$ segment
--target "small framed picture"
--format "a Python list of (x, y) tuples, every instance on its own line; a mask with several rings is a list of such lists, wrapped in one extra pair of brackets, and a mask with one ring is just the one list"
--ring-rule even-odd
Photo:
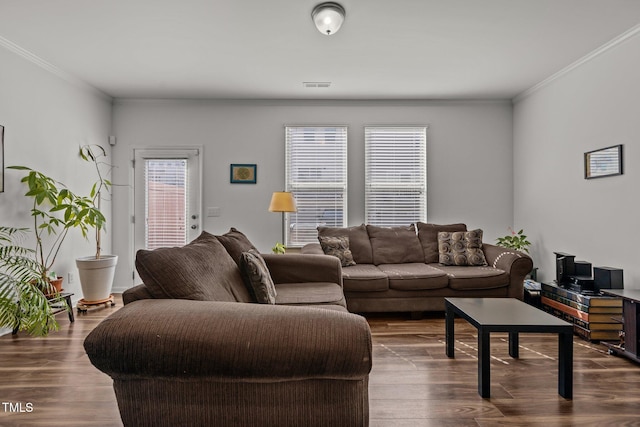
[(598, 178), (623, 174), (623, 147), (622, 144), (591, 151), (584, 154), (584, 169), (585, 179), (589, 179)]
[(255, 184), (257, 181), (257, 164), (230, 164), (230, 183), (251, 184)]

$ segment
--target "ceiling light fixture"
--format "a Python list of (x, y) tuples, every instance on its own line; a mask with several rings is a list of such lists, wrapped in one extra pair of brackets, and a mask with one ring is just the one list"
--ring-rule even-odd
[(322, 34), (331, 35), (337, 32), (340, 28), (345, 18), (345, 10), (340, 4), (332, 2), (326, 2), (318, 5), (314, 8), (311, 15), (315, 25)]

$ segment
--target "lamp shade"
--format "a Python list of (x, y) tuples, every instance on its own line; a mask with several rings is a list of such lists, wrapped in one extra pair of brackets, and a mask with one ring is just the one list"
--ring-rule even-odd
[(272, 212), (296, 212), (297, 210), (295, 200), (291, 192), (283, 192), (274, 192), (271, 199), (268, 211)]
[(341, 5), (331, 2), (328, 2), (317, 5), (312, 12), (312, 18), (317, 28), (322, 34), (331, 35), (337, 32), (340, 28), (345, 18), (345, 10)]

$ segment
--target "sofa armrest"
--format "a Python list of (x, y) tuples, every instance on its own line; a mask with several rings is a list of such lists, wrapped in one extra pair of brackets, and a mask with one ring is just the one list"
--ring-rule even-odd
[(483, 250), (488, 264), (493, 267), (503, 270), (509, 274), (510, 281), (509, 290), (509, 296), (523, 300), (524, 292), (523, 284), (525, 276), (531, 272), (533, 268), (533, 260), (525, 253), (502, 247), (495, 245), (484, 243)]
[(143, 299), (152, 299), (154, 298), (149, 291), (147, 287), (143, 284), (140, 284), (125, 290), (122, 295), (124, 306), (132, 302)]
[(328, 378), (349, 379), (365, 377), (370, 372), (372, 357), (370, 329), (365, 319), (358, 315), (319, 308), (279, 306), (244, 303), (161, 299), (132, 302), (100, 323), (85, 339), (84, 347), (92, 363), (99, 369), (115, 379), (156, 377), (185, 379), (196, 377), (207, 377), (213, 379), (251, 380)]
[(335, 283), (342, 286), (342, 269), (340, 261), (337, 257), (325, 255), (291, 254), (278, 255), (274, 254), (262, 254), (275, 284), (288, 283), (321, 282)]

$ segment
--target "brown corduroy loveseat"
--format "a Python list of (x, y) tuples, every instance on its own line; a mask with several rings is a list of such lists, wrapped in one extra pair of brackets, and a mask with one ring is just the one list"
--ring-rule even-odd
[[(365, 319), (346, 310), (342, 287), (341, 264), (336, 257), (295, 254), (262, 256), (275, 285), (275, 294), (263, 293), (264, 288), (254, 288), (245, 281), (255, 279), (253, 270), (246, 271), (246, 259), (254, 248), (242, 233), (233, 230), (219, 237), (205, 232), (197, 239), (182, 248), (164, 248), (136, 253), (136, 267), (144, 283), (123, 293), (125, 306), (99, 324), (85, 339), (85, 349), (92, 363), (112, 378), (121, 418), (126, 426), (367, 426), (369, 417), (368, 396), (368, 378), (371, 367), (371, 334)], [(271, 303), (258, 304), (254, 302), (265, 298)]]
[[(363, 225), (344, 228), (318, 227), (319, 240), (328, 237), (339, 238), (346, 237), (353, 261), (342, 267), (344, 293), (349, 311), (357, 313), (372, 312), (410, 312), (418, 316), (425, 311), (444, 311), (444, 297), (507, 297), (523, 299), (523, 282), (526, 275), (531, 272), (533, 265), (532, 259), (524, 253), (482, 242), (482, 230), (474, 230), (467, 233), (467, 225), (462, 223), (442, 225), (419, 222), (415, 225), (400, 227), (382, 227)], [(478, 254), (483, 255), (477, 265), (458, 265), (470, 260), (468, 256), (462, 257), (462, 262), (456, 262), (456, 255), (442, 258), (440, 252), (448, 244), (440, 244), (439, 237), (451, 239), (455, 233), (462, 238), (474, 236)], [(320, 244), (314, 243), (301, 248), (303, 254), (324, 254)], [(440, 261), (451, 261), (446, 266)]]

